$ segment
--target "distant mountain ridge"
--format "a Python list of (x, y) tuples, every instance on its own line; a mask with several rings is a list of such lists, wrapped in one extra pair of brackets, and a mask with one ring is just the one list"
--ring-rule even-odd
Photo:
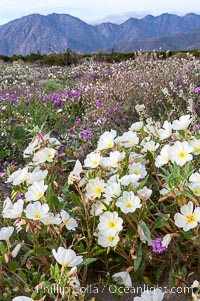
[(90, 25), (75, 17), (65, 14), (57, 14), (53, 13), (46, 16), (38, 14), (34, 14), (17, 19), (0, 26), (0, 54), (11, 56), (14, 54), (19, 54), (24, 55), (39, 52), (43, 54), (54, 52), (64, 52), (69, 48), (74, 51), (85, 53), (89, 53), (101, 51), (107, 52), (114, 48), (115, 51), (127, 52), (136, 51), (142, 48), (143, 51), (150, 51), (161, 48), (164, 50), (179, 50), (200, 49), (200, 15), (192, 13), (186, 15), (182, 17), (172, 14), (163, 14), (156, 17), (149, 15), (141, 19), (131, 18), (119, 25), (108, 22), (97, 25)]

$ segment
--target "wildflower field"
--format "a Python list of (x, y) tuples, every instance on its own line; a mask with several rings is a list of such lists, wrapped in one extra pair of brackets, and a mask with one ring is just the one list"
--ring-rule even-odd
[(91, 283), (98, 285), (115, 285), (115, 294), (119, 296), (123, 294), (122, 286), (129, 290), (138, 281), (155, 288), (154, 292), (147, 290), (133, 297), (133, 301), (157, 301), (166, 300), (165, 292), (156, 287), (161, 283), (168, 282), (168, 287), (189, 288), (187, 293), (191, 300), (199, 300), (200, 296), (200, 60), (189, 54), (185, 58), (173, 57), (166, 59), (158, 59), (155, 54), (148, 58), (138, 52), (136, 58), (118, 63), (95, 62), (91, 59), (70, 67), (42, 66), (19, 64), (0, 64), (0, 146), (0, 300), (18, 301), (43, 300), (47, 301), (60, 300), (78, 301), (85, 300), (98, 301), (98, 297), (91, 299), (84, 287)]

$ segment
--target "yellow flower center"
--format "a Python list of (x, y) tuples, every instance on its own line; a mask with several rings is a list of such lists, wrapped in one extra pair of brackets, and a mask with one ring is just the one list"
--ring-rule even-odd
[(35, 213), (34, 216), (34, 218), (41, 218), (41, 214), (39, 213)]
[(93, 190), (93, 192), (97, 195), (101, 193), (102, 192), (102, 188), (100, 187), (95, 187)]
[(198, 188), (194, 188), (193, 190), (194, 194), (199, 195), (200, 193), (200, 189)]
[(50, 158), (52, 158), (52, 154), (51, 153), (47, 153), (47, 157)]
[(138, 170), (133, 170), (133, 174), (138, 175), (140, 174)]
[(125, 202), (125, 207), (127, 208), (131, 208), (132, 206), (132, 204), (128, 201)]
[(38, 192), (35, 194), (37, 198), (41, 198), (43, 196), (43, 192)]
[(191, 214), (189, 215), (187, 215), (186, 218), (187, 223), (192, 223), (196, 221), (195, 216)]
[(110, 221), (108, 224), (109, 228), (115, 228), (116, 227), (116, 223), (114, 221)]
[(91, 162), (91, 165), (94, 166), (98, 165), (99, 162), (96, 160), (95, 160)]
[(106, 145), (105, 143), (106, 147), (111, 148), (113, 146), (113, 142), (109, 141), (111, 142), (107, 142)]
[(178, 156), (180, 159), (184, 159), (186, 157), (186, 153), (184, 151), (180, 151), (178, 154)]
[(68, 264), (63, 262), (62, 264), (61, 262), (62, 267), (67, 268), (68, 266)]
[(109, 242), (113, 242), (115, 238), (115, 237), (108, 236), (107, 239)]

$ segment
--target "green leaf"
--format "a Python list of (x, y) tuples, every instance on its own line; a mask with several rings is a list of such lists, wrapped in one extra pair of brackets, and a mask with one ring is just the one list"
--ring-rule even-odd
[(79, 196), (73, 192), (71, 194), (71, 198), (74, 204), (80, 207), (83, 207), (83, 205), (81, 201)]
[(154, 158), (152, 153), (151, 153), (148, 149), (146, 155), (147, 158), (151, 163), (154, 162)]
[(13, 262), (9, 262), (8, 265), (8, 266), (10, 270), (10, 271), (15, 272), (16, 272), (16, 270), (18, 266), (18, 262), (14, 261)]
[(136, 255), (137, 257), (134, 261), (134, 272), (136, 272), (140, 266), (142, 259), (142, 252), (141, 248), (142, 244), (141, 243), (138, 249), (137, 248)]
[(82, 265), (85, 265), (86, 266), (93, 262), (94, 262), (98, 259), (94, 258), (89, 258), (85, 259), (82, 263)]
[(151, 239), (151, 235), (150, 231), (145, 222), (141, 222), (143, 223), (140, 223), (140, 227), (141, 227), (144, 233), (144, 234), (148, 241), (152, 240)]
[(173, 266), (170, 270), (169, 275), (169, 285), (171, 289), (174, 285), (174, 270)]
[(21, 278), (26, 282), (27, 282), (27, 277), (25, 273), (20, 269), (18, 269), (18, 273)]
[(50, 206), (50, 207), (54, 206), (57, 207), (61, 207), (61, 205), (58, 199), (54, 193), (53, 189), (52, 188), (51, 184), (50, 183), (46, 192), (46, 198), (47, 202)]
[(156, 271), (155, 276), (157, 281), (159, 281), (161, 276), (162, 275), (165, 268), (164, 264), (163, 266), (161, 265)]
[(154, 226), (154, 229), (164, 227), (167, 222), (169, 218), (170, 217), (166, 214), (159, 213), (160, 216), (156, 219)]

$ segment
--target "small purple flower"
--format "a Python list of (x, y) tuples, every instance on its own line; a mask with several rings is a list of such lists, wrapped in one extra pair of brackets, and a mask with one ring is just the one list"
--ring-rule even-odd
[(58, 136), (59, 135), (59, 131), (57, 130), (53, 130), (52, 133), (53, 136)]
[(21, 199), (24, 195), (22, 192), (18, 192), (16, 197), (16, 201), (17, 200)]
[(2, 170), (0, 170), (0, 177), (4, 175), (6, 173)]
[(81, 123), (81, 119), (80, 118), (76, 118), (75, 123), (77, 125), (79, 125)]
[(110, 115), (112, 113), (111, 109), (108, 109), (108, 111), (107, 109), (105, 113), (108, 115)]
[(200, 86), (199, 86), (195, 88), (194, 91), (194, 92), (199, 93), (200, 91)]
[(39, 132), (41, 133), (37, 133), (36, 137), (38, 138), (43, 137), (47, 134), (43, 132)]
[(100, 101), (96, 101), (95, 103), (96, 107), (100, 107), (101, 106), (101, 102)]
[(160, 254), (166, 251), (167, 249), (167, 248), (162, 246), (162, 238), (157, 238), (153, 240), (152, 241), (152, 252), (158, 254)]
[(116, 103), (115, 107), (113, 109), (114, 112), (117, 112), (119, 109), (119, 103)]
[(87, 129), (86, 130), (82, 130), (80, 133), (80, 136), (84, 139), (82, 140), (87, 141), (91, 139), (91, 135), (90, 137), (91, 131)]
[(162, 103), (163, 100), (162, 99), (158, 99), (156, 102), (158, 105), (158, 103)]
[(68, 130), (69, 133), (72, 133), (73, 131), (73, 127), (70, 127)]

